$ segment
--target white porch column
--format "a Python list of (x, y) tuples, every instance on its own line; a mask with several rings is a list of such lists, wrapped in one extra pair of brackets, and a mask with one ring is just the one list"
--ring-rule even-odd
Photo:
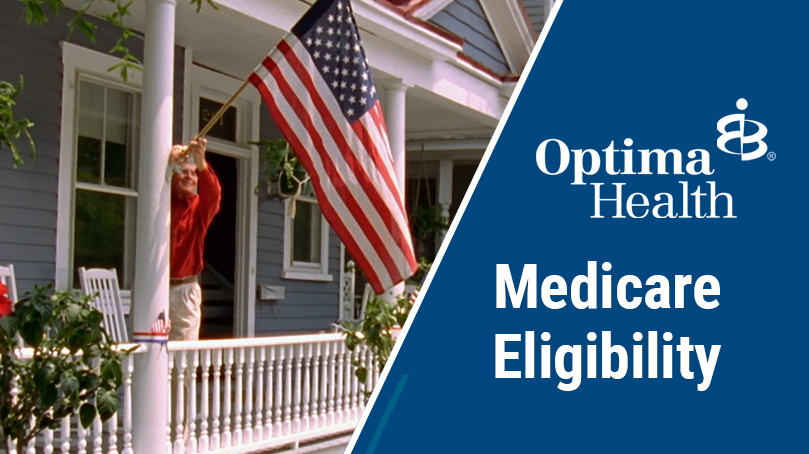
[(388, 132), (390, 145), (398, 183), (402, 189), (402, 197), (406, 196), (405, 195), (405, 124), (406, 91), (410, 87), (400, 80), (395, 80), (384, 85), (385, 93), (384, 113)]
[[(174, 51), (176, 0), (146, 0), (146, 26), (141, 124), (141, 146), (139, 170), (138, 220), (136, 244), (135, 281), (133, 291), (133, 333), (148, 333), (161, 312), (165, 311), (168, 317), (168, 292), (170, 237), (170, 184), (166, 176), (167, 164), (172, 143)], [(147, 353), (135, 355), (133, 383), (133, 445), (135, 454), (166, 452), (166, 434), (168, 403), (167, 366), (168, 357), (165, 345), (143, 342), (148, 348)]]
[[(385, 97), (383, 106), (388, 135), (397, 181), (401, 189), (402, 203), (405, 203), (405, 185), (406, 181), (405, 172), (406, 161), (405, 156), (405, 121), (406, 91), (410, 87), (400, 80), (394, 80), (384, 84)], [(405, 288), (404, 284), (396, 285), (391, 291), (383, 293), (383, 298), (391, 303), (395, 303), (394, 295), (398, 296), (404, 293)]]
[[(438, 182), (438, 199), (440, 210), (440, 214), (443, 219), (449, 220), (450, 214), (450, 208), (452, 201), (453, 173), (453, 160), (445, 159), (440, 161), (439, 177)], [(446, 234), (446, 229), (437, 234), (436, 242), (439, 248)]]

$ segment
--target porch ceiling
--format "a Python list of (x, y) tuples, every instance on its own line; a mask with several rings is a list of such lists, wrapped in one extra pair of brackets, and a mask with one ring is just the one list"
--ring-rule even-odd
[[(241, 80), (246, 77), (306, 11), (309, 5), (299, 0), (270, 0), (254, 11), (243, 8), (254, 3), (237, 0), (218, 0), (219, 9), (215, 10), (206, 4), (199, 13), (187, 0), (178, 0), (177, 12), (176, 44), (192, 51), (193, 61), (197, 64)], [(439, 62), (439, 71), (435, 71), (435, 63), (404, 48), (397, 48), (368, 31), (365, 41), (372, 64), (376, 61), (390, 70), (401, 68), (402, 74), (392, 74), (377, 67), (373, 71), (380, 89), (388, 80), (401, 78), (414, 81), (418, 85), (408, 90), (406, 118), (408, 140), (419, 140), (478, 137), (491, 135), (497, 123), (496, 113), (499, 107), (477, 110), (463, 104), (474, 104), (474, 91), (468, 80), (471, 76), (443, 62)], [(145, 1), (135, 1), (131, 7), (132, 17), (126, 20), (133, 29), (143, 32), (145, 28)], [(82, 0), (66, 0), (69, 6), (76, 8), (81, 7)], [(458, 73), (462, 79), (450, 77)], [(398, 60), (394, 66), (388, 63)], [(497, 91), (494, 87), (486, 86), (491, 90)]]

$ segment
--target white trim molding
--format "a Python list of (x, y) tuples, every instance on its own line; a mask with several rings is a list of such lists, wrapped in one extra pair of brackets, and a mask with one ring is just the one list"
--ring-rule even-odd
[[(320, 263), (312, 263), (294, 262), (293, 257), (293, 218), (290, 214), (293, 198), (287, 198), (284, 204), (284, 232), (282, 278), (292, 280), (300, 280), (322, 282), (333, 282), (334, 276), (329, 273), (329, 245), (330, 237), (329, 224), (321, 213), (320, 227), (320, 244), (312, 246), (320, 248)], [(311, 203), (317, 206), (317, 200), (313, 197), (299, 196), (295, 203)]]
[(425, 0), (425, 5), (417, 7), (413, 15), (418, 18), (423, 20), (428, 21), (455, 0)]
[(517, 74), (522, 73), (534, 47), (534, 36), (520, 0), (479, 0), (507, 60), (511, 72)]
[[(208, 138), (208, 149), (216, 153), (235, 158), (237, 162), (236, 213), (236, 258), (234, 278), (234, 335), (238, 337), (253, 337), (255, 333), (256, 276), (258, 224), (258, 197), (255, 191), (258, 184), (260, 162), (258, 146), (248, 144), (259, 140), (261, 98), (256, 90), (244, 90), (233, 104), (237, 109), (236, 142), (231, 142), (214, 138)], [(189, 139), (195, 136), (203, 125), (199, 125), (199, 101), (201, 97), (223, 103), (238, 89), (243, 81), (194, 65), (191, 52), (186, 54), (186, 86), (188, 91), (184, 100), (185, 122), (184, 133)]]

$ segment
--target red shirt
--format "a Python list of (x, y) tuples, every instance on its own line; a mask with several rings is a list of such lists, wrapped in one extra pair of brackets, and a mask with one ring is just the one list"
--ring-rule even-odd
[(203, 260), (204, 242), (207, 231), (214, 217), (219, 212), (221, 197), (221, 188), (218, 180), (210, 164), (206, 171), (197, 171), (198, 181), (198, 195), (187, 199), (180, 199), (172, 195), (171, 214), (171, 253), (170, 278), (181, 278), (197, 275), (203, 270)]

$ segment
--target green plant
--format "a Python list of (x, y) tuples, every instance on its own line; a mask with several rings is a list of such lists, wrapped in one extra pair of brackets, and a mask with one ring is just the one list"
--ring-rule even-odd
[[(359, 323), (341, 321), (340, 326), (345, 335), (344, 341), (348, 350), (353, 351), (359, 346), (364, 344), (373, 354), (376, 360), (377, 369), (382, 372), (396, 342), (393, 336), (395, 327), (404, 325), (413, 307), (413, 301), (406, 295), (398, 298), (394, 304), (390, 304), (378, 295), (372, 295), (367, 302), (363, 318)], [(360, 383), (366, 383), (369, 371), (361, 361), (355, 359), (353, 363), (355, 367), (355, 373)]]
[(15, 85), (4, 81), (0, 81), (0, 149), (5, 145), (11, 150), (13, 163), (15, 167), (24, 163), (22, 159), (17, 146), (15, 142), (24, 134), (27, 137), (32, 149), (32, 155), (35, 154), (35, 147), (33, 139), (28, 130), (35, 125), (26, 118), (18, 119), (14, 117), (13, 109), (15, 105), (15, 99), (23, 89), (24, 85), (24, 80), (21, 75), (19, 84)]
[[(102, 325), (103, 315), (89, 304), (90, 297), (79, 298), (71, 292), (54, 292), (51, 286), (37, 288), (18, 301), (12, 313), (0, 319), (0, 432), (0, 446), (6, 446), (9, 439), (15, 440), (18, 454), (41, 430), (58, 428), (62, 419), (78, 412), (82, 426), (88, 428), (97, 415), (105, 422), (117, 412), (120, 402), (117, 390), (122, 384), (121, 360), (124, 352), (119, 352)], [(20, 339), (31, 348), (26, 352), (19, 347)]]
[(423, 239), (430, 235), (434, 235), (440, 232), (446, 231), (451, 226), (446, 218), (442, 217), (438, 207), (434, 206), (421, 206), (413, 214), (412, 219), (414, 235), (415, 237)]
[[(73, 15), (69, 22), (68, 39), (77, 29), (92, 42), (96, 42), (95, 32), (98, 27), (89, 17), (93, 14), (93, 5), (106, 4), (107, 8), (100, 8), (112, 11), (98, 15), (121, 30), (121, 35), (109, 53), (120, 55), (122, 60), (107, 70), (112, 71), (119, 71), (121, 77), (125, 82), (133, 72), (142, 70), (142, 62), (131, 53), (128, 43), (129, 38), (143, 38), (125, 24), (125, 19), (131, 15), (130, 8), (135, 0), (84, 0), (80, 9), (73, 11)], [(0, 150), (5, 144), (11, 151), (15, 168), (23, 163), (15, 142), (23, 133), (27, 136), (32, 148), (32, 155), (35, 154), (34, 140), (27, 130), (35, 125), (26, 119), (14, 120), (14, 97), (21, 91), (24, 79), (20, 75), (20, 82), (17, 86), (5, 81), (0, 81)], [(28, 25), (42, 26), (49, 21), (49, 14), (46, 9), (50, 10), (50, 15), (57, 16), (66, 8), (65, 0), (19, 0), (23, 5), (23, 18)], [(219, 9), (213, 0), (190, 0), (190, 4), (195, 6), (198, 13), (205, 2), (215, 9)]]
[(264, 150), (261, 154), (261, 159), (263, 166), (264, 182), (267, 186), (270, 195), (281, 200), (300, 193), (303, 187), (309, 180), (309, 175), (285, 139), (275, 139), (273, 140), (264, 140), (250, 143), (260, 146)]

